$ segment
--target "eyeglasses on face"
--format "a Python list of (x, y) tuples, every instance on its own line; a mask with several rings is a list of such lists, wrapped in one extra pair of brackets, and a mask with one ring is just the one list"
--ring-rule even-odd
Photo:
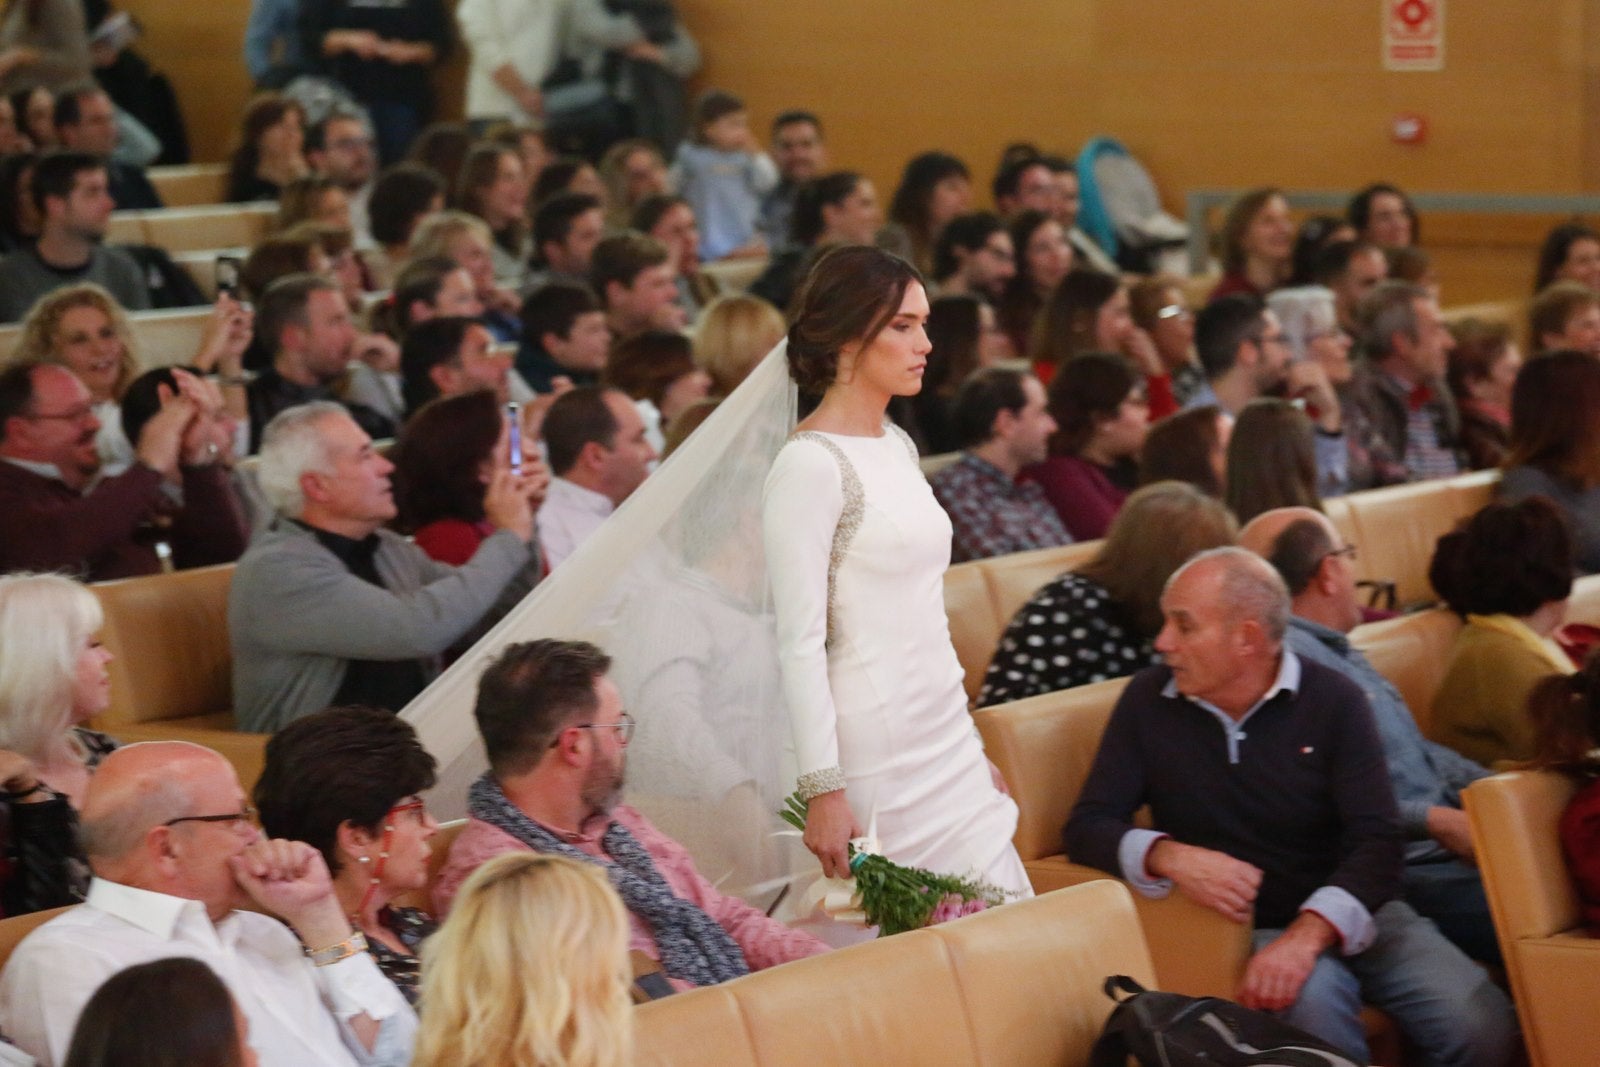
[[(577, 724), (571, 728), (584, 729), (611, 729), (615, 731), (620, 744), (625, 746), (631, 741), (637, 722), (628, 714), (624, 712), (616, 723), (591, 723)], [(559, 738), (551, 746), (559, 742)]]
[(409, 800), (403, 801), (395, 805), (386, 813), (384, 821), (388, 823), (404, 815), (411, 814), (420, 819), (427, 815), (426, 801), (419, 796)]
[(93, 415), (92, 405), (84, 404), (72, 408), (65, 412), (57, 413), (31, 413), (20, 416), (29, 420), (57, 420), (75, 423), (80, 423), (85, 421)]
[(183, 816), (168, 820), (161, 825), (170, 827), (183, 823), (191, 822), (221, 824), (241, 824), (247, 826), (253, 826), (258, 813), (253, 806), (246, 803), (240, 811), (232, 813), (209, 815)]
[(1329, 558), (1342, 557), (1347, 558), (1353, 562), (1358, 556), (1358, 549), (1356, 545), (1352, 544), (1347, 544), (1340, 548), (1331, 550), (1325, 553), (1318, 562), (1319, 566), (1321, 562)]

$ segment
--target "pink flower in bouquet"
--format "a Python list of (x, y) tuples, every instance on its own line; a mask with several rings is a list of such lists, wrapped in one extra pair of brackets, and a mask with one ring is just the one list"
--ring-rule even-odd
[(964, 902), (960, 909), (958, 917), (975, 914), (984, 910), (988, 907), (987, 902), (981, 898), (974, 898)]
[(932, 926), (952, 920), (966, 913), (964, 907), (966, 902), (957, 894), (948, 894), (936, 906), (930, 916), (927, 925)]

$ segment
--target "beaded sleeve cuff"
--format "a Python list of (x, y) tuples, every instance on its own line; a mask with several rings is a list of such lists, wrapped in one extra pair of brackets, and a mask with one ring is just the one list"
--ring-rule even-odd
[(835, 766), (799, 775), (797, 791), (801, 799), (807, 801), (819, 795), (845, 788), (846, 782), (844, 773), (840, 767)]

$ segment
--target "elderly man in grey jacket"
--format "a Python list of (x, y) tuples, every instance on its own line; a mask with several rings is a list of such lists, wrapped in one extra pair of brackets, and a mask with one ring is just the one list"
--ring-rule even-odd
[(388, 476), (393, 468), (339, 404), (318, 402), (289, 409), (273, 419), (264, 432), (259, 472), (262, 491), (278, 513), (269, 527), (258, 534), (238, 564), (230, 590), (229, 623), (232, 643), (235, 714), (240, 729), (266, 732), (332, 704), (366, 704), (398, 711), (434, 677), (438, 655), (494, 622), (532, 587), (541, 569), (533, 538), (533, 486), (529, 478), (499, 470), (485, 492), (485, 517), (496, 530), (465, 565), (454, 567), (435, 562), (404, 538), (382, 527), (396, 514)]

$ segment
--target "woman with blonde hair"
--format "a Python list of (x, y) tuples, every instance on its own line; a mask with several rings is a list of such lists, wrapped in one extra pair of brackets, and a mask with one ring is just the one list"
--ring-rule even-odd
[(769, 302), (759, 297), (746, 294), (729, 294), (717, 298), (706, 307), (693, 340), (693, 352), (696, 363), (710, 374), (712, 381), (711, 394), (720, 397), (729, 395), (761, 360), (785, 335), (787, 327), (781, 312)]
[(1152, 644), (1163, 623), (1159, 599), (1170, 575), (1197, 552), (1234, 543), (1237, 533), (1236, 521), (1221, 502), (1186, 482), (1164, 481), (1144, 486), (1129, 497), (1096, 555), (1075, 571), (1064, 573), (1038, 590), (1013, 617), (990, 664), (977, 703), (980, 708), (1130, 674), (1158, 661)]
[[(93, 283), (80, 283), (59, 288), (41, 298), (28, 312), (13, 360), (54, 362), (73, 372), (90, 392), (94, 415), (101, 425), (95, 440), (103, 475), (111, 476), (126, 470), (134, 461), (134, 449), (123, 430), (120, 403), (129, 385), (139, 373), (140, 363), (136, 342), (125, 310), (107, 290)], [(222, 297), (202, 336), (200, 347), (190, 362), (204, 374), (219, 370), (224, 380), (223, 400), (230, 415), (241, 419), (246, 410), (241, 376), (243, 353), (250, 341), (253, 316), (230, 298)]]
[(484, 864), (465, 882), (444, 925), (422, 948), (421, 1024), (413, 1065), (424, 1067), (621, 1067), (631, 1061), (633, 1039), (627, 913), (601, 868), (563, 857), (530, 852), (501, 855)]
[(419, 222), (412, 235), (410, 245), (411, 261), (439, 255), (452, 260), (472, 277), (477, 297), (484, 307), (483, 322), (498, 343), (515, 342), (521, 335), (520, 299), (512, 289), (499, 285), (496, 276), (494, 237), (487, 223), (477, 216), (464, 211), (451, 209), (432, 213)]
[(0, 908), (9, 916), (65, 905), (83, 899), (89, 876), (77, 838), (76, 811), (95, 767), (117, 745), (113, 739), (82, 725), (110, 705), (108, 664), (112, 658), (95, 637), (103, 622), (99, 601), (83, 585), (60, 575), (18, 573), (0, 577), (0, 811), (3, 815), (5, 871), (0, 877)]

